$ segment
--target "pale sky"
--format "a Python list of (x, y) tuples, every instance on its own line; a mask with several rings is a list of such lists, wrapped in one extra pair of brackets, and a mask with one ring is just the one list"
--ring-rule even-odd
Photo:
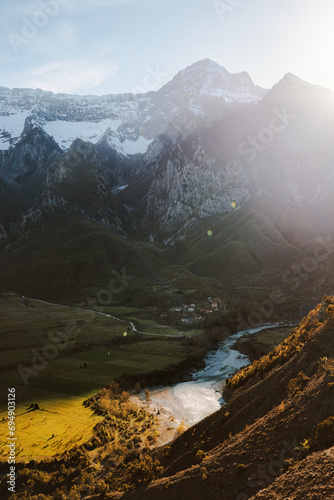
[(201, 59), (210, 58), (233, 73), (247, 71), (256, 84), (269, 89), (290, 71), (306, 81), (334, 89), (333, 55), (334, 51), (334, 0), (35, 0), (0, 0), (0, 87), (40, 88), (57, 92), (84, 94), (102, 94), (156, 90), (173, 78), (178, 71)]

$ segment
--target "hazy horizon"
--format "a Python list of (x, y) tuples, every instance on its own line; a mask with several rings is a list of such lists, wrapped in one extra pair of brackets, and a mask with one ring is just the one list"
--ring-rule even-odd
[(13, 3), (5, 0), (0, 12), (0, 38), (3, 50), (0, 59), (1, 78), (0, 86), (12, 88), (39, 88), (59, 93), (93, 94), (97, 95), (158, 90), (181, 70), (199, 60), (210, 58), (232, 73), (247, 71), (256, 85), (271, 89), (286, 73), (290, 72), (311, 83), (334, 89), (334, 78), (329, 63), (334, 41), (331, 23), (334, 6), (327, 0), (322, 0), (317, 3), (299, 0), (274, 0), (269, 3), (262, 0), (213, 0), (209, 2), (204, 0), (176, 2), (176, 0), (98, 0), (93, 4), (87, 1), (69, 0), (43, 0)]

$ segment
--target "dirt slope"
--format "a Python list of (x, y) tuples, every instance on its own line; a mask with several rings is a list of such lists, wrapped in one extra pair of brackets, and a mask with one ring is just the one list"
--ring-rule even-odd
[[(315, 465), (321, 463), (321, 456), (325, 457), (328, 464), (326, 475), (330, 474), (332, 451), (316, 453), (305, 458), (310, 451), (301, 446), (304, 441), (314, 437), (316, 426), (334, 414), (334, 319), (331, 307), (332, 298), (319, 305), (299, 326), (303, 335), (292, 337), (291, 342), (295, 342), (294, 353), (285, 363), (271, 367), (268, 373), (261, 374), (257, 373), (233, 394), (232, 400), (223, 408), (186, 432), (168, 447), (158, 451), (157, 457), (165, 468), (162, 476), (147, 486), (125, 494), (122, 499), (155, 500), (159, 499), (188, 500), (204, 499), (213, 500), (247, 500), (262, 490), (262, 495), (254, 498), (310, 499), (315, 498), (330, 498), (333, 493)], [(312, 459), (315, 463), (313, 476), (308, 482), (304, 477), (303, 496), (297, 496), (297, 482), (298, 474), (303, 475), (303, 470), (312, 470)], [(317, 483), (323, 490), (320, 496), (312, 496)], [(296, 461), (301, 462), (290, 471), (286, 472)], [(281, 486), (286, 493), (279, 497)], [(292, 494), (288, 488), (290, 478)], [(299, 339), (304, 338), (304, 345)]]

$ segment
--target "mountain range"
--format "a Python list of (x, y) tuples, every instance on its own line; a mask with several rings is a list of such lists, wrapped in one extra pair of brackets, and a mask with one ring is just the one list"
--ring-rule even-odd
[(311, 306), (334, 287), (332, 214), (334, 194), (334, 94), (329, 90), (308, 83), (289, 73), (270, 90), (257, 87), (247, 73), (233, 74), (207, 58), (183, 70), (158, 91), (134, 95), (77, 96), (27, 89), (0, 89), (0, 289), (48, 299), (76, 300), (81, 294), (96, 293), (108, 284), (112, 271), (125, 268), (134, 278), (123, 297), (127, 302), (164, 306), (215, 294), (232, 301), (255, 300), (260, 304), (274, 293), (285, 297), (275, 309), (297, 314), (306, 297)]

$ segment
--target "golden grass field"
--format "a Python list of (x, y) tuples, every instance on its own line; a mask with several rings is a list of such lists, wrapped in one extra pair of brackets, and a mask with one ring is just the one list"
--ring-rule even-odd
[[(28, 405), (19, 404), (16, 409), (16, 434), (17, 438), (16, 449), (16, 456), (19, 461), (28, 461), (32, 459), (40, 459), (50, 457), (61, 453), (75, 445), (86, 442), (92, 435), (93, 428), (102, 418), (93, 414), (91, 410), (82, 405), (84, 398), (80, 397), (64, 395), (55, 396), (43, 391), (31, 390), (30, 394), (35, 402), (40, 401), (40, 410), (33, 411), (28, 409)], [(8, 428), (6, 416), (2, 422), (5, 411), (0, 412), (0, 453), (4, 459), (7, 454), (7, 446)]]

